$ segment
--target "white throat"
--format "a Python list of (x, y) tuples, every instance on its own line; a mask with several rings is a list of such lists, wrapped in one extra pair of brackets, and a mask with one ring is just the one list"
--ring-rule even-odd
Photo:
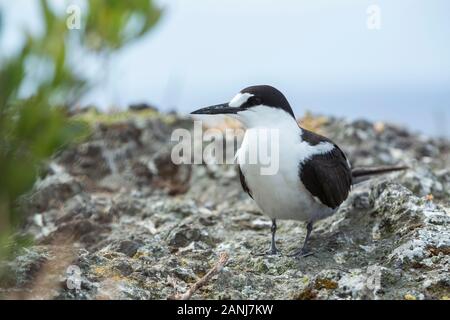
[(301, 130), (298, 124), (294, 118), (288, 113), (284, 110), (267, 106), (262, 105), (258, 106), (252, 107), (247, 110), (240, 112), (233, 117), (235, 118), (244, 124), (247, 129), (257, 128), (280, 129), (281, 131), (288, 132), (293, 134), (297, 133), (298, 134)]

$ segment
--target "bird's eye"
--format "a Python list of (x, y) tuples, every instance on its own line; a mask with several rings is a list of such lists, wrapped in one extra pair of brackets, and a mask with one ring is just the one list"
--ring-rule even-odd
[(247, 101), (247, 105), (251, 106), (260, 105), (262, 102), (260, 98), (255, 96), (250, 97)]

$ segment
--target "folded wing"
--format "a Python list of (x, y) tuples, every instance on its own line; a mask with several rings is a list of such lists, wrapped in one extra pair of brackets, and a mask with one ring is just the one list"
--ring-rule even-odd
[(338, 146), (334, 144), (334, 149), (326, 153), (313, 156), (309, 159), (300, 164), (300, 178), (306, 188), (313, 196), (317, 198), (325, 205), (333, 209), (339, 207), (347, 198), (352, 186), (352, 173), (344, 153), (340, 150)]

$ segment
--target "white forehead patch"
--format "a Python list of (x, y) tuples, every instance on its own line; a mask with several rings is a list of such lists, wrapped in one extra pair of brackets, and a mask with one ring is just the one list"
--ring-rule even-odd
[(253, 94), (247, 93), (239, 93), (229, 102), (229, 106), (231, 107), (235, 107), (237, 108), (241, 106), (248, 101), (249, 98), (253, 96)]

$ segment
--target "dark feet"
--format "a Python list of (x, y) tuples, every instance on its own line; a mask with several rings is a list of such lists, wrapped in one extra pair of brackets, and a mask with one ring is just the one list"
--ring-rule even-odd
[(256, 253), (255, 256), (270, 256), (281, 255), (281, 251), (277, 248), (276, 247), (274, 248), (271, 247), (268, 251), (261, 253)]
[(288, 255), (288, 257), (293, 257), (297, 259), (304, 258), (312, 255), (315, 253), (312, 251), (310, 251), (304, 248), (302, 248), (300, 249), (295, 251), (291, 254)]
[(275, 237), (277, 229), (276, 219), (272, 219), (271, 233), (272, 233), (271, 241), (271, 245), (269, 250), (263, 254), (261, 255), (266, 256), (280, 255), (282, 253), (278, 249), (276, 245)]
[(266, 255), (270, 256), (273, 255), (281, 255), (281, 251), (276, 247), (272, 247), (271, 249), (266, 252)]
[(312, 253), (314, 252), (307, 250), (307, 245), (310, 238), (311, 233), (313, 228), (313, 222), (309, 222), (307, 225), (306, 230), (307, 228), (307, 232), (302, 248), (298, 250), (297, 250), (292, 254), (289, 255), (289, 257), (294, 257), (298, 259), (301, 258), (307, 257), (314, 254)]
[[(313, 227), (313, 223), (312, 221), (308, 223), (307, 224), (307, 232), (302, 248), (287, 256), (290, 257), (294, 257), (298, 259), (301, 258), (307, 257), (314, 254), (313, 253), (313, 252), (306, 249), (307, 248), (307, 244), (311, 234)], [(277, 228), (276, 220), (272, 218), (272, 222), (271, 233), (272, 231), (271, 246), (270, 248), (267, 252), (263, 253), (257, 253), (254, 255), (259, 256), (268, 256), (281, 255), (281, 253), (276, 246), (275, 237), (276, 232)]]

